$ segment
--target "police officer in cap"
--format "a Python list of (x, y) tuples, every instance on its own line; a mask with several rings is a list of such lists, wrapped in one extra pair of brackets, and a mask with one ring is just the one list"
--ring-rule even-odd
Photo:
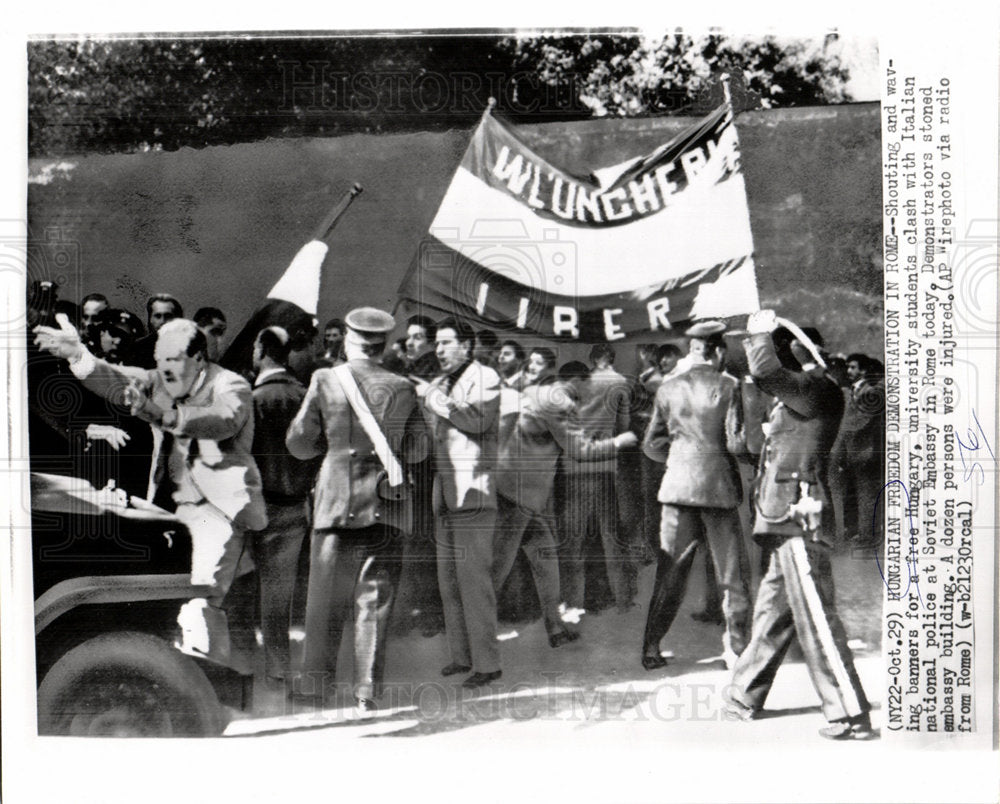
[(660, 545), (656, 576), (643, 639), (642, 664), (649, 671), (666, 665), (659, 648), (682, 602), (695, 551), (702, 545), (715, 569), (723, 595), (722, 606), (727, 629), (724, 638), (724, 653), (729, 663), (744, 649), (749, 635), (750, 600), (748, 587), (749, 565), (737, 508), (742, 500), (742, 485), (735, 456), (743, 451), (742, 406), (737, 379), (722, 371), (726, 348), (723, 336), (726, 326), (720, 321), (703, 321), (688, 329), (689, 353), (663, 381), (656, 392), (652, 417), (643, 444), (644, 453), (652, 460), (667, 464), (657, 499), (661, 504)]
[(381, 310), (365, 307), (353, 310), (345, 317), (344, 364), (315, 370), (301, 408), (289, 428), (285, 444), (295, 457), (305, 460), (324, 455), (315, 488), (302, 672), (296, 678), (295, 693), (319, 704), (330, 702), (336, 680), (336, 662), (346, 621), (350, 616), (354, 624), (354, 699), (362, 713), (375, 709), (383, 678), (388, 625), (402, 564), (402, 536), (412, 529), (412, 501), (403, 469), (425, 457), (422, 421), (416, 412), (416, 396), (411, 382), (380, 367), (378, 360), (395, 325), (394, 317)]

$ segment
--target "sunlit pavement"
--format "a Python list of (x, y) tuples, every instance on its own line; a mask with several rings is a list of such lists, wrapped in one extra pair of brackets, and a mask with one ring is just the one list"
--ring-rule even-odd
[[(575, 739), (683, 739), (686, 744), (717, 743), (767, 749), (779, 744), (802, 746), (804, 740), (824, 742), (816, 731), (825, 724), (804, 664), (794, 647), (781, 668), (761, 719), (749, 723), (726, 720), (722, 708), (722, 694), (731, 679), (721, 658), (721, 627), (696, 623), (688, 615), (702, 606), (703, 573), (696, 563), (685, 603), (662, 646), (670, 659), (667, 668), (647, 673), (639, 662), (641, 635), (653, 578), (652, 566), (640, 571), (638, 606), (625, 613), (610, 611), (581, 617), (581, 640), (551, 650), (541, 622), (502, 628), (503, 677), (489, 688), (466, 690), (460, 686), (464, 676), (441, 678), (440, 670), (448, 661), (443, 634), (427, 639), (416, 631), (390, 637), (385, 691), (378, 712), (362, 715), (353, 708), (349, 690), (350, 640), (346, 635), (338, 680), (344, 692), (318, 709), (287, 700), (281, 692), (255, 688), (254, 714), (236, 713), (225, 734), (235, 738), (323, 741), (383, 736), (418, 736), (426, 740), (506, 739), (529, 734), (533, 738), (571, 735)], [(839, 610), (852, 645), (859, 674), (871, 700), (878, 701), (883, 667), (879, 652), (881, 583), (874, 557), (866, 551), (835, 557)], [(882, 723), (877, 703), (872, 720), (877, 730)]]

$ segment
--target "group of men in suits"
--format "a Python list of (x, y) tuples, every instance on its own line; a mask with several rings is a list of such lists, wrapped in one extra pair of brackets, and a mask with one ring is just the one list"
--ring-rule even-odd
[[(466, 321), (411, 321), (406, 346), (413, 372), (404, 378), (379, 364), (395, 320), (386, 312), (361, 307), (344, 317), (341, 359), (314, 371), (307, 390), (287, 369), (289, 334), (277, 326), (259, 332), (254, 348), (255, 385), (213, 363), (204, 327), (180, 318), (163, 322), (156, 331), (151, 370), (115, 365), (90, 354), (73, 327), (37, 327), (38, 346), (68, 360), (70, 369), (90, 390), (128, 405), (133, 415), (151, 424), (155, 443), (150, 498), (168, 496), (193, 537), (192, 580), (199, 594), (181, 608), (182, 650), (220, 660), (229, 651), (223, 602), (247, 546), (258, 565), (267, 676), (295, 678), (294, 694), (324, 700), (335, 680), (336, 659), (348, 617), (354, 617), (354, 696), (361, 710), (375, 708), (383, 679), (388, 621), (403, 564), (405, 536), (414, 530), (414, 506), (430, 488), (438, 583), (450, 660), (442, 674), (471, 673), (462, 684), (475, 689), (501, 677), (496, 598), (521, 548), (530, 562), (550, 643), (555, 648), (579, 637), (563, 620), (565, 607), (583, 607), (582, 541), (592, 529), (604, 547), (611, 586), (620, 609), (630, 608), (635, 592), (614, 521), (616, 455), (639, 441), (628, 425), (629, 388), (612, 368), (614, 350), (599, 344), (591, 354), (593, 368), (571, 363), (557, 373), (555, 355), (543, 346), (530, 351), (523, 366), (500, 374), (475, 356), (507, 344), (479, 343)], [(667, 464), (657, 495), (660, 505), (659, 562), (642, 645), (642, 665), (651, 670), (665, 665), (659, 646), (679, 608), (694, 551), (703, 544), (721, 585), (726, 651), (735, 665), (730, 713), (745, 719), (758, 715), (784, 653), (797, 634), (830, 723), (825, 736), (855, 740), (869, 735), (868, 708), (835, 610), (826, 537), (829, 511), (829, 453), (844, 409), (840, 392), (799, 343), (798, 366), (782, 365), (772, 345), (773, 313), (751, 316), (746, 344), (751, 378), (775, 400), (766, 423), (754, 503), (754, 533), (768, 551), (768, 567), (751, 617), (748, 562), (737, 512), (743, 494), (734, 458), (745, 451), (747, 432), (739, 383), (721, 370), (726, 351), (722, 324), (707, 321), (689, 330), (690, 352), (658, 383), (642, 445), (647, 459)], [(289, 675), (288, 621), (297, 556), (310, 531), (305, 651), (301, 671)], [(551, 523), (557, 460), (565, 473), (563, 535), (570, 537), (560, 550)], [(302, 462), (320, 462), (316, 483)], [(417, 467), (428, 466), (422, 487)]]

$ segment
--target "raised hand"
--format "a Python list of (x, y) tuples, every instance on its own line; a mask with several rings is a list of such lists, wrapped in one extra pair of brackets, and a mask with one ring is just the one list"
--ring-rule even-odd
[(774, 310), (761, 310), (751, 314), (748, 318), (746, 329), (749, 335), (769, 333), (773, 332), (778, 326)]
[(74, 360), (79, 358), (84, 349), (78, 330), (63, 313), (57, 313), (55, 317), (59, 327), (38, 326), (33, 330), (36, 336), (34, 342), (39, 348), (56, 356), (69, 360)]

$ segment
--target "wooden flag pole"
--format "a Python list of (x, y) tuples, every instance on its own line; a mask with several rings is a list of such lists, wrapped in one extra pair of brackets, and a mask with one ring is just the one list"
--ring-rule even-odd
[(351, 188), (325, 218), (313, 233), (312, 240), (324, 240), (334, 228), (339, 220), (356, 196), (360, 194), (363, 190), (362, 186), (355, 181)]
[(720, 77), (724, 94), (724, 101), (730, 110), (731, 114), (735, 114), (735, 109), (733, 108), (729, 73), (722, 73)]

